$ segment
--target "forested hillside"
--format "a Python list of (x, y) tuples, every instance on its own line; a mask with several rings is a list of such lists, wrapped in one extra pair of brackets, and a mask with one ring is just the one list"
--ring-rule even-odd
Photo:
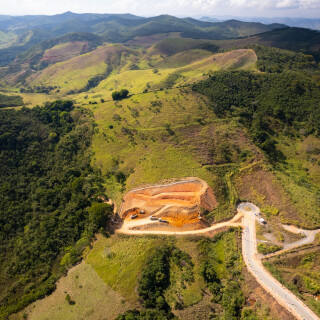
[(251, 133), (253, 141), (275, 161), (279, 160), (279, 154), (276, 149), (275, 142), (271, 137), (283, 126), (288, 133), (292, 127), (297, 132), (302, 129), (307, 134), (314, 134), (319, 135), (320, 117), (319, 101), (320, 97), (320, 74), (316, 63), (311, 56), (258, 46), (254, 48), (258, 57), (257, 67), (266, 73), (254, 73), (242, 71), (226, 72), (220, 72), (216, 73), (208, 79), (193, 86), (193, 90), (200, 92), (208, 96), (212, 102), (216, 113), (221, 116), (231, 115), (240, 117), (240, 121), (246, 125)]
[(94, 128), (87, 111), (75, 109), (70, 101), (64, 102), (58, 101), (45, 106), (28, 109), (24, 108), (19, 111), (9, 110), (0, 113), (0, 226), (0, 317), (19, 309), (36, 299), (43, 297), (54, 290), (56, 281), (68, 267), (77, 261), (84, 247), (90, 243), (93, 233), (105, 225), (111, 206), (97, 202), (96, 196), (103, 192), (100, 173), (90, 166), (90, 158), (87, 154)]

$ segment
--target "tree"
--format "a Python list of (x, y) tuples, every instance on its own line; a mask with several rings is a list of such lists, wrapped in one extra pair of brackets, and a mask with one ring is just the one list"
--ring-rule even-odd
[(90, 208), (88, 210), (89, 214), (89, 218), (95, 229), (96, 230), (102, 227), (105, 227), (109, 219), (113, 213), (113, 207), (110, 205), (106, 203), (99, 203), (97, 202), (92, 204)]
[(112, 94), (112, 99), (115, 100), (120, 100), (126, 98), (128, 96), (129, 92), (127, 89), (122, 89), (119, 91), (114, 91)]

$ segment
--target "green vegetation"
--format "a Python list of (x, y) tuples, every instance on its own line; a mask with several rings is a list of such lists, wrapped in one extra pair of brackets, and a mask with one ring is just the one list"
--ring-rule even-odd
[[(92, 267), (83, 261), (69, 270), (67, 275), (60, 278), (56, 285), (56, 290), (51, 294), (43, 299), (36, 301), (17, 314), (10, 316), (10, 320), (19, 320), (23, 319), (24, 315), (27, 315), (29, 320), (40, 320), (45, 318), (52, 320), (71, 319), (73, 318), (91, 320), (103, 319), (106, 314), (106, 310), (108, 310), (108, 318), (113, 319), (120, 313), (132, 307), (119, 293), (112, 289), (102, 281)], [(66, 294), (69, 294), (71, 299), (76, 303), (70, 305), (66, 299)]]
[(128, 96), (129, 92), (127, 89), (122, 89), (119, 91), (114, 91), (112, 94), (112, 99), (115, 100), (120, 100), (124, 99)]
[(199, 49), (206, 50), (212, 52), (218, 52), (219, 47), (213, 44), (209, 41), (193, 39), (181, 39), (173, 38), (171, 39), (166, 39), (158, 43), (153, 46), (153, 50), (160, 53), (160, 54), (164, 54), (170, 56), (178, 53), (184, 51), (194, 49)]
[(19, 111), (9, 110), (1, 112), (0, 141), (1, 180), (0, 184), (1, 196), (0, 206), (2, 214), (0, 228), (1, 251), (0, 262), (0, 286), (1, 290), (0, 313), (3, 317), (24, 307), (31, 302), (43, 297), (54, 290), (57, 278), (62, 275), (66, 268), (78, 261), (84, 248), (89, 245), (94, 232), (105, 223), (111, 208), (110, 206), (96, 203), (94, 195), (103, 192), (100, 173), (90, 166), (90, 158), (86, 153), (91, 141), (94, 128), (87, 112), (81, 109), (74, 109), (72, 102), (57, 101), (44, 106), (31, 109), (24, 108)]
[(258, 58), (257, 65), (258, 69), (263, 72), (274, 73), (279, 73), (290, 70), (296, 70), (314, 71), (317, 69), (317, 65), (312, 55), (306, 55), (302, 53), (298, 53), (287, 50), (283, 50), (279, 49), (260, 46), (256, 45), (251, 48), (256, 52)]
[(18, 106), (22, 106), (24, 105), (23, 100), (20, 95), (8, 95), (0, 94), (0, 108), (14, 107)]
[(241, 317), (241, 311), (244, 304), (244, 296), (241, 285), (242, 280), (240, 276), (242, 267), (241, 264), (241, 249), (238, 247), (239, 229), (228, 233), (221, 233), (217, 235), (211, 240), (205, 239), (201, 240), (199, 245), (202, 261), (201, 273), (209, 288), (213, 296), (212, 299), (215, 303), (223, 305), (223, 312), (218, 316), (222, 319), (237, 319)]
[(152, 254), (153, 250), (160, 247), (163, 243), (162, 239), (147, 237), (131, 238), (125, 236), (115, 235), (109, 238), (100, 237), (93, 247), (86, 258), (86, 263), (90, 264), (95, 270), (100, 278), (113, 289), (117, 291), (130, 302), (137, 302), (136, 288), (138, 283), (139, 274), (148, 256)]
[(264, 264), (273, 275), (277, 279), (307, 304), (318, 315), (320, 315), (320, 302), (316, 298), (320, 293), (320, 289), (319, 280), (320, 276), (319, 265), (320, 260), (319, 249), (315, 244), (305, 251), (282, 254), (280, 257), (268, 259)]
[(265, 243), (259, 243), (257, 247), (258, 252), (265, 255), (268, 254), (273, 253), (282, 249), (282, 247), (276, 245)]
[[(130, 310), (118, 316), (117, 320), (137, 319), (173, 319), (175, 314), (185, 309), (182, 292), (177, 285), (177, 281), (182, 281), (181, 286), (191, 287), (196, 278), (200, 278), (204, 285), (201, 297), (196, 303), (204, 299), (203, 295), (209, 290), (211, 298), (210, 304), (210, 313), (207, 318), (232, 319), (251, 319), (248, 315), (256, 317), (253, 319), (260, 319), (257, 315), (258, 308), (245, 308), (244, 280), (242, 274), (241, 249), (240, 245), (241, 230), (232, 230), (220, 234), (211, 239), (183, 238), (176, 240), (168, 238), (145, 261), (140, 274), (138, 289), (138, 293), (144, 308), (140, 310)], [(181, 250), (176, 247), (192, 248), (192, 257), (186, 252)], [(174, 303), (167, 304), (173, 297), (172, 293), (178, 290)], [(192, 317), (198, 317), (194, 313)], [(175, 268), (180, 270), (176, 273)], [(180, 271), (182, 276), (177, 275)], [(197, 254), (198, 258), (194, 259)]]
[[(252, 308), (245, 305), (249, 289), (244, 285), (240, 243), (240, 231), (234, 230), (209, 239), (185, 238), (111, 236), (105, 229), (113, 210), (101, 197), (106, 192), (118, 206), (125, 192), (144, 183), (153, 183), (164, 179), (196, 176), (207, 181), (212, 188), (219, 204), (213, 211), (203, 213), (209, 221), (219, 221), (233, 217), (237, 202), (250, 200), (258, 204), (272, 226), (285, 222), (311, 227), (320, 226), (318, 207), (320, 191), (320, 157), (319, 66), (311, 44), (315, 46), (318, 35), (299, 31), (294, 37), (290, 28), (235, 40), (165, 39), (169, 37), (220, 38), (242, 36), (275, 28), (234, 21), (216, 24), (166, 16), (144, 19), (116, 16), (109, 18), (104, 16), (97, 25), (93, 20), (88, 30), (97, 34), (71, 34), (41, 43), (20, 55), (16, 65), (0, 69), (4, 90), (15, 92), (20, 89), (21, 96), (0, 96), (7, 104), (2, 107), (29, 105), (33, 107), (41, 102), (71, 95), (77, 105), (86, 105), (90, 111), (74, 107), (71, 102), (48, 103), (42, 108), (0, 111), (1, 211), (6, 213), (0, 217), (0, 319), (55, 290), (55, 281), (83, 255), (93, 278), (101, 280), (94, 297), (107, 293), (109, 300), (115, 302), (111, 317), (124, 312), (118, 319), (192, 319), (198, 308), (204, 310), (202, 319), (268, 319), (268, 312), (261, 314), (258, 303)], [(66, 288), (54, 297), (62, 306), (59, 310), (49, 305), (46, 317), (56, 319), (77, 312), (85, 319), (101, 318), (96, 309), (84, 311), (84, 294), (79, 287), (83, 283), (73, 279), (79, 288)], [(313, 256), (303, 266), (312, 271), (301, 274), (302, 291), (316, 295), (320, 294)], [(302, 33), (311, 37), (302, 45), (305, 54), (263, 46), (270, 38), (276, 46), (285, 49), (295, 45)], [(275, 251), (278, 247), (260, 244), (258, 248), (264, 254)], [(290, 236), (276, 227), (275, 234), (279, 241), (285, 241)], [(136, 38), (125, 45), (102, 43), (102, 39), (117, 42)], [(52, 33), (52, 37), (71, 28), (67, 24)], [(35, 306), (35, 314), (28, 308), (31, 319), (42, 312)], [(283, 270), (278, 272), (284, 282), (289, 282)], [(100, 233), (90, 249), (91, 240), (95, 232)], [(34, 41), (46, 35), (33, 33)], [(0, 59), (10, 59), (14, 56), (9, 52)], [(291, 36), (287, 43), (281, 40), (281, 36)], [(237, 46), (244, 49), (221, 52)], [(145, 47), (128, 47), (136, 42)], [(153, 35), (160, 29), (168, 34)], [(158, 38), (163, 40), (147, 50)], [(31, 43), (20, 46), (23, 52)], [(90, 119), (92, 113), (96, 123)]]
[[(302, 150), (298, 150), (294, 154), (292, 146), (300, 145), (299, 140), (305, 138), (319, 140), (320, 113), (317, 107), (320, 94), (317, 68), (307, 73), (290, 70), (279, 73), (273, 73), (257, 74), (245, 71), (218, 72), (207, 80), (194, 85), (193, 90), (203, 93), (210, 98), (213, 109), (220, 118), (230, 118), (237, 119), (247, 128), (252, 140), (264, 153), (272, 166), (276, 179), (269, 179), (273, 186), (280, 185), (286, 192), (281, 191), (281, 201), (284, 205), (285, 198), (292, 202), (291, 215), (287, 210), (283, 210), (283, 221), (298, 224), (309, 228), (313, 228), (320, 225), (320, 220), (317, 211), (317, 198), (320, 191), (318, 175), (317, 156), (312, 157)], [(266, 203), (260, 202), (261, 207), (268, 205), (279, 209), (279, 204), (270, 202)], [(255, 183), (251, 180), (252, 189)], [(317, 150), (315, 146), (309, 150)], [(270, 197), (265, 193), (263, 197)], [(224, 150), (227, 156), (228, 150)], [(264, 64), (268, 65), (267, 59)]]
[(268, 123), (268, 117), (272, 117), (279, 120), (283, 123), (293, 127), (298, 130), (303, 126), (309, 133), (314, 133), (318, 134), (318, 130), (320, 123), (320, 113), (316, 105), (320, 96), (319, 84), (316, 79), (311, 76), (292, 71), (278, 74), (255, 74), (244, 71), (235, 71), (233, 72), (223, 72), (217, 73), (209, 79), (193, 86), (193, 90), (207, 95), (211, 100), (214, 105), (214, 109), (217, 114), (221, 116), (229, 114), (236, 116), (240, 116), (242, 122), (247, 125), (252, 133), (253, 139), (264, 150), (271, 156), (275, 155), (271, 140), (271, 129)]

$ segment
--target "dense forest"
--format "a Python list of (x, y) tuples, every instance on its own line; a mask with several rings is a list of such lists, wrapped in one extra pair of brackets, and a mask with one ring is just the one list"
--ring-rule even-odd
[(86, 110), (74, 108), (71, 101), (58, 101), (31, 109), (23, 108), (19, 111), (5, 110), (0, 113), (0, 212), (0, 313), (2, 317), (22, 308), (32, 301), (42, 297), (54, 290), (57, 278), (62, 275), (69, 266), (77, 262), (84, 248), (89, 245), (94, 233), (105, 224), (112, 211), (112, 206), (100, 202), (98, 197), (103, 191), (101, 176), (99, 172), (91, 167), (88, 149), (95, 126)]
[[(319, 135), (320, 119), (319, 103), (320, 99), (320, 76), (318, 67), (310, 56), (292, 53), (277, 49), (258, 47), (257, 55), (262, 57), (258, 65), (263, 73), (254, 73), (247, 71), (222, 71), (210, 76), (207, 80), (193, 85), (193, 90), (201, 93), (209, 97), (211, 101), (216, 114), (220, 116), (238, 116), (240, 121), (247, 126), (254, 142), (269, 156), (271, 160), (281, 159), (281, 155), (277, 151), (273, 137), (276, 131), (281, 130), (285, 135), (292, 129), (296, 132)], [(290, 55), (295, 58), (295, 64), (291, 62)]]

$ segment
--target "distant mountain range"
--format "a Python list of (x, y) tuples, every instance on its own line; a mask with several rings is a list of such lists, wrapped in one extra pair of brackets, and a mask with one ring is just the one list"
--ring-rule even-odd
[[(13, 62), (18, 55), (22, 53), (43, 41), (47, 41), (75, 32), (82, 33), (95, 35), (95, 43), (100, 42), (124, 43), (136, 38), (150, 36), (155, 34), (174, 33), (180, 37), (198, 39), (209, 39), (213, 40), (239, 38), (287, 27), (282, 24), (270, 24), (268, 25), (257, 22), (244, 22), (233, 20), (221, 22), (214, 22), (202, 21), (191, 18), (179, 18), (168, 15), (162, 15), (148, 18), (136, 16), (131, 14), (78, 14), (70, 12), (50, 16), (42, 15), (12, 16), (0, 15), (0, 66), (4, 66)], [(48, 46), (46, 43), (41, 50)], [(101, 40), (96, 39), (97, 35)]]
[(219, 17), (215, 16), (213, 17), (205, 16), (203, 17), (199, 17), (199, 20), (203, 21), (212, 22), (220, 22), (228, 20), (233, 19), (246, 22), (259, 22), (265, 24), (270, 24), (275, 23), (284, 24), (291, 27), (310, 28), (308, 29), (320, 30), (320, 18), (316, 18), (312, 19), (308, 18), (304, 18), (280, 17), (269, 18), (261, 17), (251, 17), (223, 16)]

